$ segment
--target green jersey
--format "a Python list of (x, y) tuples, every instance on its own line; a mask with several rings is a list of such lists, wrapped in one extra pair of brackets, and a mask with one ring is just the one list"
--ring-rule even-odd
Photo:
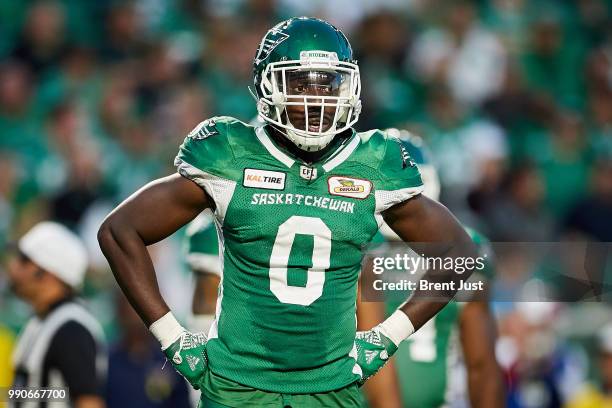
[[(436, 315), (405, 341), (400, 346), (395, 356), (403, 404), (407, 408), (430, 408), (441, 407), (448, 403), (466, 397), (466, 385), (458, 338), (458, 323), (463, 303), (453, 301), (448, 304)], [(480, 278), (490, 279), (493, 274), (493, 270), (488, 240), (474, 230), (466, 228), (466, 230), (478, 248), (479, 256), (483, 256), (486, 260), (484, 269), (477, 273), (481, 274)], [(388, 302), (388, 308), (389, 312), (393, 311), (403, 299), (393, 299)], [(427, 378), (427, 381), (415, 381), (415, 378)], [(478, 278), (474, 275), (470, 279)]]
[(201, 186), (214, 201), (215, 224), (218, 230), (222, 274), (215, 320), (210, 330), (207, 348), (210, 369), (214, 374), (257, 389), (288, 394), (325, 392), (341, 388), (359, 379), (360, 368), (356, 366), (354, 344), (356, 329), (355, 311), (357, 282), (361, 266), (362, 250), (375, 234), (382, 221), (381, 212), (420, 193), (423, 187), (418, 170), (399, 141), (377, 130), (361, 133), (354, 132), (319, 162), (307, 165), (277, 146), (264, 127), (254, 127), (229, 117), (217, 117), (202, 122), (186, 138), (175, 161), (179, 173)]

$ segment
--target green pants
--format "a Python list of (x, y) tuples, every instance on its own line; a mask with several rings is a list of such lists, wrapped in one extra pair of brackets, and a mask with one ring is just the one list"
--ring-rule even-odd
[(361, 392), (356, 384), (352, 384), (344, 388), (324, 393), (308, 394), (284, 394), (264, 391), (245, 386), (215, 375), (208, 370), (202, 383), (202, 394), (198, 408), (240, 408), (244, 407), (263, 408), (313, 408), (318, 407), (341, 408), (362, 407), (362, 402)]

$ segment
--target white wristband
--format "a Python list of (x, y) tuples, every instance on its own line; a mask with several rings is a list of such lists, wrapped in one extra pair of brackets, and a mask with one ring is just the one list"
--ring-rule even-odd
[(382, 323), (378, 325), (381, 333), (387, 337), (397, 346), (404, 340), (414, 333), (414, 327), (408, 316), (405, 313), (398, 309)]
[(202, 332), (208, 334), (211, 326), (215, 319), (215, 314), (193, 314), (188, 318), (187, 322), (187, 326), (192, 332), (197, 333)]
[(149, 329), (154, 336), (161, 344), (162, 351), (166, 349), (180, 337), (186, 330), (176, 319), (171, 312), (169, 312), (150, 325)]

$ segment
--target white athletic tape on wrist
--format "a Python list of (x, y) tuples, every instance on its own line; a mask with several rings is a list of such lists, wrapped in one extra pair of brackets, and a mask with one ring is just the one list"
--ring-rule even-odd
[(171, 312), (169, 312), (150, 325), (149, 329), (154, 336), (161, 344), (162, 351), (166, 349), (180, 337), (186, 330), (176, 319)]
[(189, 330), (195, 333), (202, 332), (208, 334), (211, 326), (215, 319), (215, 314), (196, 314), (190, 316), (187, 321), (187, 326)]
[(404, 340), (414, 333), (414, 327), (408, 316), (400, 310), (396, 310), (392, 315), (388, 317), (385, 321), (378, 325), (381, 333), (387, 337), (397, 346)]

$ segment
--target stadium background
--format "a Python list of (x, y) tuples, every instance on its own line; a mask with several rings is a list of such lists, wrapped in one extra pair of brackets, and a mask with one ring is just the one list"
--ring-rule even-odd
[[(216, 115), (231, 115), (246, 121), (256, 116), (255, 105), (249, 91), (253, 53), (266, 30), (280, 20), (297, 14), (324, 17), (345, 31), (354, 46), (362, 74), (364, 109), (357, 129), (399, 127), (411, 129), (427, 141), (440, 172), (443, 200), (466, 224), (476, 227), (497, 242), (541, 242), (577, 239), (612, 242), (612, 0), (549, 1), (505, 0), (456, 1), (392, 0), (233, 0), (39, 1), (5, 0), (0, 3), (0, 246), (12, 241), (41, 219), (55, 219), (75, 229), (87, 243), (93, 260), (83, 294), (106, 330), (110, 345), (122, 338), (129, 323), (117, 319), (118, 310), (124, 310), (113, 278), (94, 240), (97, 226), (112, 207), (149, 180), (173, 172), (172, 161), (182, 138), (202, 119)], [(535, 376), (553, 384), (565, 402), (574, 398), (585, 381), (598, 382), (598, 331), (612, 319), (611, 307), (602, 301), (579, 304), (503, 303), (494, 304), (500, 328), (499, 355), (511, 392), (527, 392), (512, 389), (522, 376)], [(188, 315), (192, 278), (183, 263), (181, 232), (151, 249), (165, 297), (180, 316)], [(9, 354), (11, 340), (28, 317), (29, 309), (10, 294), (5, 275), (0, 268), (0, 386), (9, 379), (9, 369), (3, 365)], [(512, 284), (514, 269), (499, 269), (500, 290)], [(545, 407), (535, 387), (525, 400)], [(532, 270), (518, 271), (523, 278)]]

